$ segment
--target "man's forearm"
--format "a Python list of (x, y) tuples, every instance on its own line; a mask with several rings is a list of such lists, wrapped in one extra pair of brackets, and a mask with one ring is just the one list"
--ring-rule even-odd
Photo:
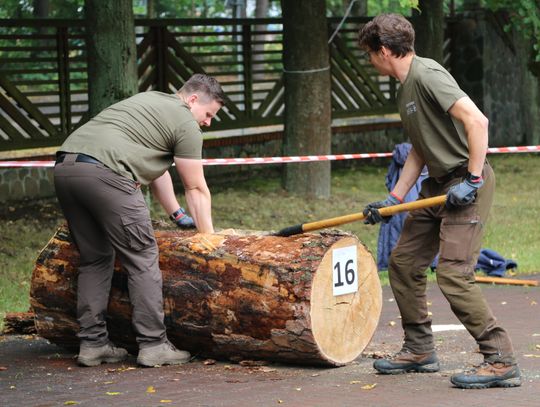
[(403, 200), (409, 191), (418, 179), (425, 164), (418, 154), (416, 153), (414, 149), (411, 149), (404, 165), (402, 172), (398, 181), (395, 186), (391, 192), (402, 200)]
[(150, 185), (153, 194), (159, 202), (164, 209), (167, 214), (169, 215), (176, 211), (180, 206), (177, 199), (175, 194), (171, 176), (167, 170), (163, 175), (154, 180)]
[(208, 233), (213, 233), (214, 231), (211, 213), (211, 196), (209, 190), (206, 188), (205, 190), (197, 188), (186, 189), (185, 195), (187, 204), (190, 212), (195, 221), (195, 223), (199, 232)]

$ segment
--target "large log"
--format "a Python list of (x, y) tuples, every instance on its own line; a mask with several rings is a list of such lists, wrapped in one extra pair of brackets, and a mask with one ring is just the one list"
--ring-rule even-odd
[[(201, 356), (235, 360), (248, 359), (262, 359), (303, 364), (340, 366), (357, 358), (370, 340), (377, 326), (382, 304), (380, 283), (373, 257), (363, 244), (353, 235), (337, 232), (279, 237), (255, 232), (203, 234), (187, 231), (157, 230), (156, 235), (160, 252), (160, 267), (162, 271), (165, 315), (168, 337), (176, 346)], [(31, 305), (36, 316), (36, 327), (39, 335), (54, 343), (71, 348), (77, 348), (76, 295), (76, 277), (79, 255), (66, 227), (62, 225), (40, 254), (32, 276)], [(111, 339), (117, 344), (136, 352), (127, 284), (127, 275), (117, 263), (113, 279), (107, 321)], [(357, 272), (358, 291), (334, 297), (333, 267), (337, 273), (336, 258), (333, 254), (341, 248), (357, 254)], [(354, 280), (352, 273), (345, 276), (342, 269), (341, 279)]]

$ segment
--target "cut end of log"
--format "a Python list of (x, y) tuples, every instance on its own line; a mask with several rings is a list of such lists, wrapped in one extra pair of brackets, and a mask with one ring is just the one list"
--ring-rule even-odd
[[(331, 246), (322, 260), (318, 268), (313, 281), (311, 297), (311, 320), (314, 339), (325, 357), (337, 364), (346, 364), (357, 358), (370, 341), (376, 329), (382, 308), (382, 292), (375, 262), (366, 247), (355, 238), (349, 237), (341, 240)], [(356, 292), (335, 296), (333, 290), (335, 283), (332, 257), (335, 249), (354, 247), (357, 253), (357, 271), (356, 275), (358, 288)]]

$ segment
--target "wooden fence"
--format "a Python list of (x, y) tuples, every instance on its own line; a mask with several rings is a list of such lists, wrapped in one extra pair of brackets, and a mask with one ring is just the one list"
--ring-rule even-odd
[[(284, 104), (282, 53), (283, 28), (281, 19), (151, 19), (136, 20), (139, 86), (139, 91), (156, 90), (173, 93), (195, 72), (207, 73), (218, 78), (229, 98), (213, 125), (211, 130), (253, 127), (281, 123)], [(59, 145), (72, 130), (87, 120), (88, 101), (87, 66), (85, 49), (84, 22), (80, 20), (49, 20), (0, 20), (0, 150), (7, 150)], [(336, 118), (395, 112), (396, 81), (390, 78), (379, 76), (358, 49), (356, 39), (358, 28), (369, 18), (350, 18), (330, 45), (332, 88), (332, 116)], [(329, 34), (337, 27), (340, 19), (328, 19)]]

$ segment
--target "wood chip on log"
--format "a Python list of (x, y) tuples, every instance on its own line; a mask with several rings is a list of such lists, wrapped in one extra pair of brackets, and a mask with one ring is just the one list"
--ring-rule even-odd
[[(256, 232), (201, 234), (193, 231), (157, 230), (156, 235), (160, 253), (160, 267), (162, 272), (165, 316), (168, 337), (176, 346), (200, 356), (234, 360), (265, 360), (314, 365), (338, 366), (350, 362), (359, 356), (370, 340), (377, 326), (382, 306), (382, 293), (376, 266), (371, 254), (354, 235), (333, 231), (316, 234), (304, 234), (284, 238)], [(40, 254), (32, 276), (31, 299), (38, 334), (56, 344), (77, 349), (76, 290), (79, 255), (66, 227), (62, 225)], [(113, 278), (108, 313), (107, 325), (112, 341), (136, 354), (135, 336), (131, 326), (131, 311), (125, 271), (117, 263)], [(344, 288), (352, 292), (338, 295)], [(354, 256), (357, 266), (354, 270)]]

